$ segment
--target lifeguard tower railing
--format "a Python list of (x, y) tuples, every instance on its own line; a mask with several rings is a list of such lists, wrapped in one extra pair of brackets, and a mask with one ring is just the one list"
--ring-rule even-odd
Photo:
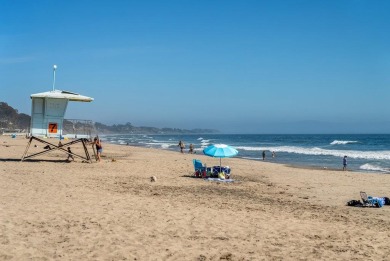
[(90, 120), (72, 119), (64, 119), (63, 122), (62, 136), (67, 138), (72, 139), (82, 138), (91, 139), (92, 137), (97, 135), (97, 133), (94, 122)]

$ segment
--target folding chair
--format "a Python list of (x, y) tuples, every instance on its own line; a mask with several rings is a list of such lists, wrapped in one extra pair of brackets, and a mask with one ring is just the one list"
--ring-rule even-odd
[(201, 161), (197, 159), (193, 159), (194, 171), (195, 169), (194, 176), (197, 177), (202, 177), (204, 172), (206, 172), (206, 168), (202, 163)]

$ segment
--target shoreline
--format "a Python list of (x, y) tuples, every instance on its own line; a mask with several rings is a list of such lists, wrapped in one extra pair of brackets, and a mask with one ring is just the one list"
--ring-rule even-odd
[[(239, 150), (237, 157), (253, 160), (258, 160), (262, 158), (261, 151), (266, 150), (266, 160), (273, 161), (282, 164), (301, 166), (307, 166), (320, 168), (337, 169), (342, 168), (342, 158), (347, 154), (349, 158), (348, 170), (353, 172), (390, 174), (389, 164), (390, 160), (390, 150), (382, 150), (389, 146), (390, 135), (380, 135), (374, 136), (365, 134), (357, 135), (296, 135), (244, 135), (235, 134), (233, 135), (210, 135), (206, 136), (190, 135), (150, 135), (140, 136), (124, 135), (120, 137), (114, 136), (106, 136), (107, 142), (112, 142), (126, 144), (127, 141), (132, 145), (136, 144), (151, 147), (176, 151), (178, 141), (183, 140), (187, 145), (191, 143), (193, 144), (198, 153), (202, 154), (202, 147), (212, 143), (223, 143), (231, 145)], [(276, 151), (277, 157), (271, 158), (271, 151)]]
[[(376, 208), (356, 208), (344, 206), (350, 200), (359, 198), (359, 192), (364, 191), (373, 196), (389, 196), (390, 175), (383, 175), (327, 170), (295, 168), (276, 163), (232, 158), (223, 159), (223, 163), (231, 167), (233, 179), (240, 181), (227, 184), (190, 178), (194, 171), (192, 160), (195, 155), (152, 148), (103, 144), (103, 157), (101, 163), (65, 162), (66, 154), (55, 152), (40, 156), (34, 161), (19, 162), (27, 144), (27, 139), (0, 136), (0, 208), (0, 259), (23, 260), (28, 259), (121, 260), (260, 260), (300, 259), (315, 260), (386, 260), (390, 252), (387, 241), (390, 236), (390, 207)], [(196, 158), (209, 165), (219, 163), (219, 159), (196, 154)], [(71, 151), (80, 152), (82, 148), (74, 146)], [(152, 175), (158, 180), (151, 183)]]
[[(343, 171), (342, 167), (338, 168), (326, 167), (317, 166), (313, 166), (298, 164), (295, 165), (290, 163), (277, 162), (268, 160), (265, 160), (264, 162), (266, 162), (285, 166), (293, 168), (304, 169), (322, 170), (337, 171)], [(142, 148), (150, 148), (158, 150), (174, 152), (176, 152), (180, 153), (179, 150), (177, 151), (174, 149), (155, 148), (149, 147), (142, 145), (132, 144), (126, 145), (128, 144), (112, 143), (110, 141), (109, 145), (124, 146)], [(390, 172), (386, 172), (370, 171), (366, 170), (366, 171), (360, 169), (354, 170), (348, 169), (347, 172), (357, 173), (374, 174), (383, 175), (390, 174)], [(263, 162), (262, 158), (256, 159), (237, 156), (233, 158), (258, 162)], [(200, 155), (204, 156), (204, 154), (196, 153), (188, 155)], [(183, 154), (187, 154), (189, 153), (185, 153)]]

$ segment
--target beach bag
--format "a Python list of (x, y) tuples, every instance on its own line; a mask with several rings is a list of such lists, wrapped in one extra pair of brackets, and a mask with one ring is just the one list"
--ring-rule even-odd
[(363, 204), (359, 201), (361, 200), (352, 200), (347, 202), (347, 206), (360, 206)]

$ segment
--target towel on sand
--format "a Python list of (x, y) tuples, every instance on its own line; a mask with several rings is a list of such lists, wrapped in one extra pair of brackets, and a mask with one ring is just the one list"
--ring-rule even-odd
[(231, 179), (227, 179), (213, 178), (207, 178), (204, 180), (210, 181), (225, 182), (235, 182), (235, 180)]

